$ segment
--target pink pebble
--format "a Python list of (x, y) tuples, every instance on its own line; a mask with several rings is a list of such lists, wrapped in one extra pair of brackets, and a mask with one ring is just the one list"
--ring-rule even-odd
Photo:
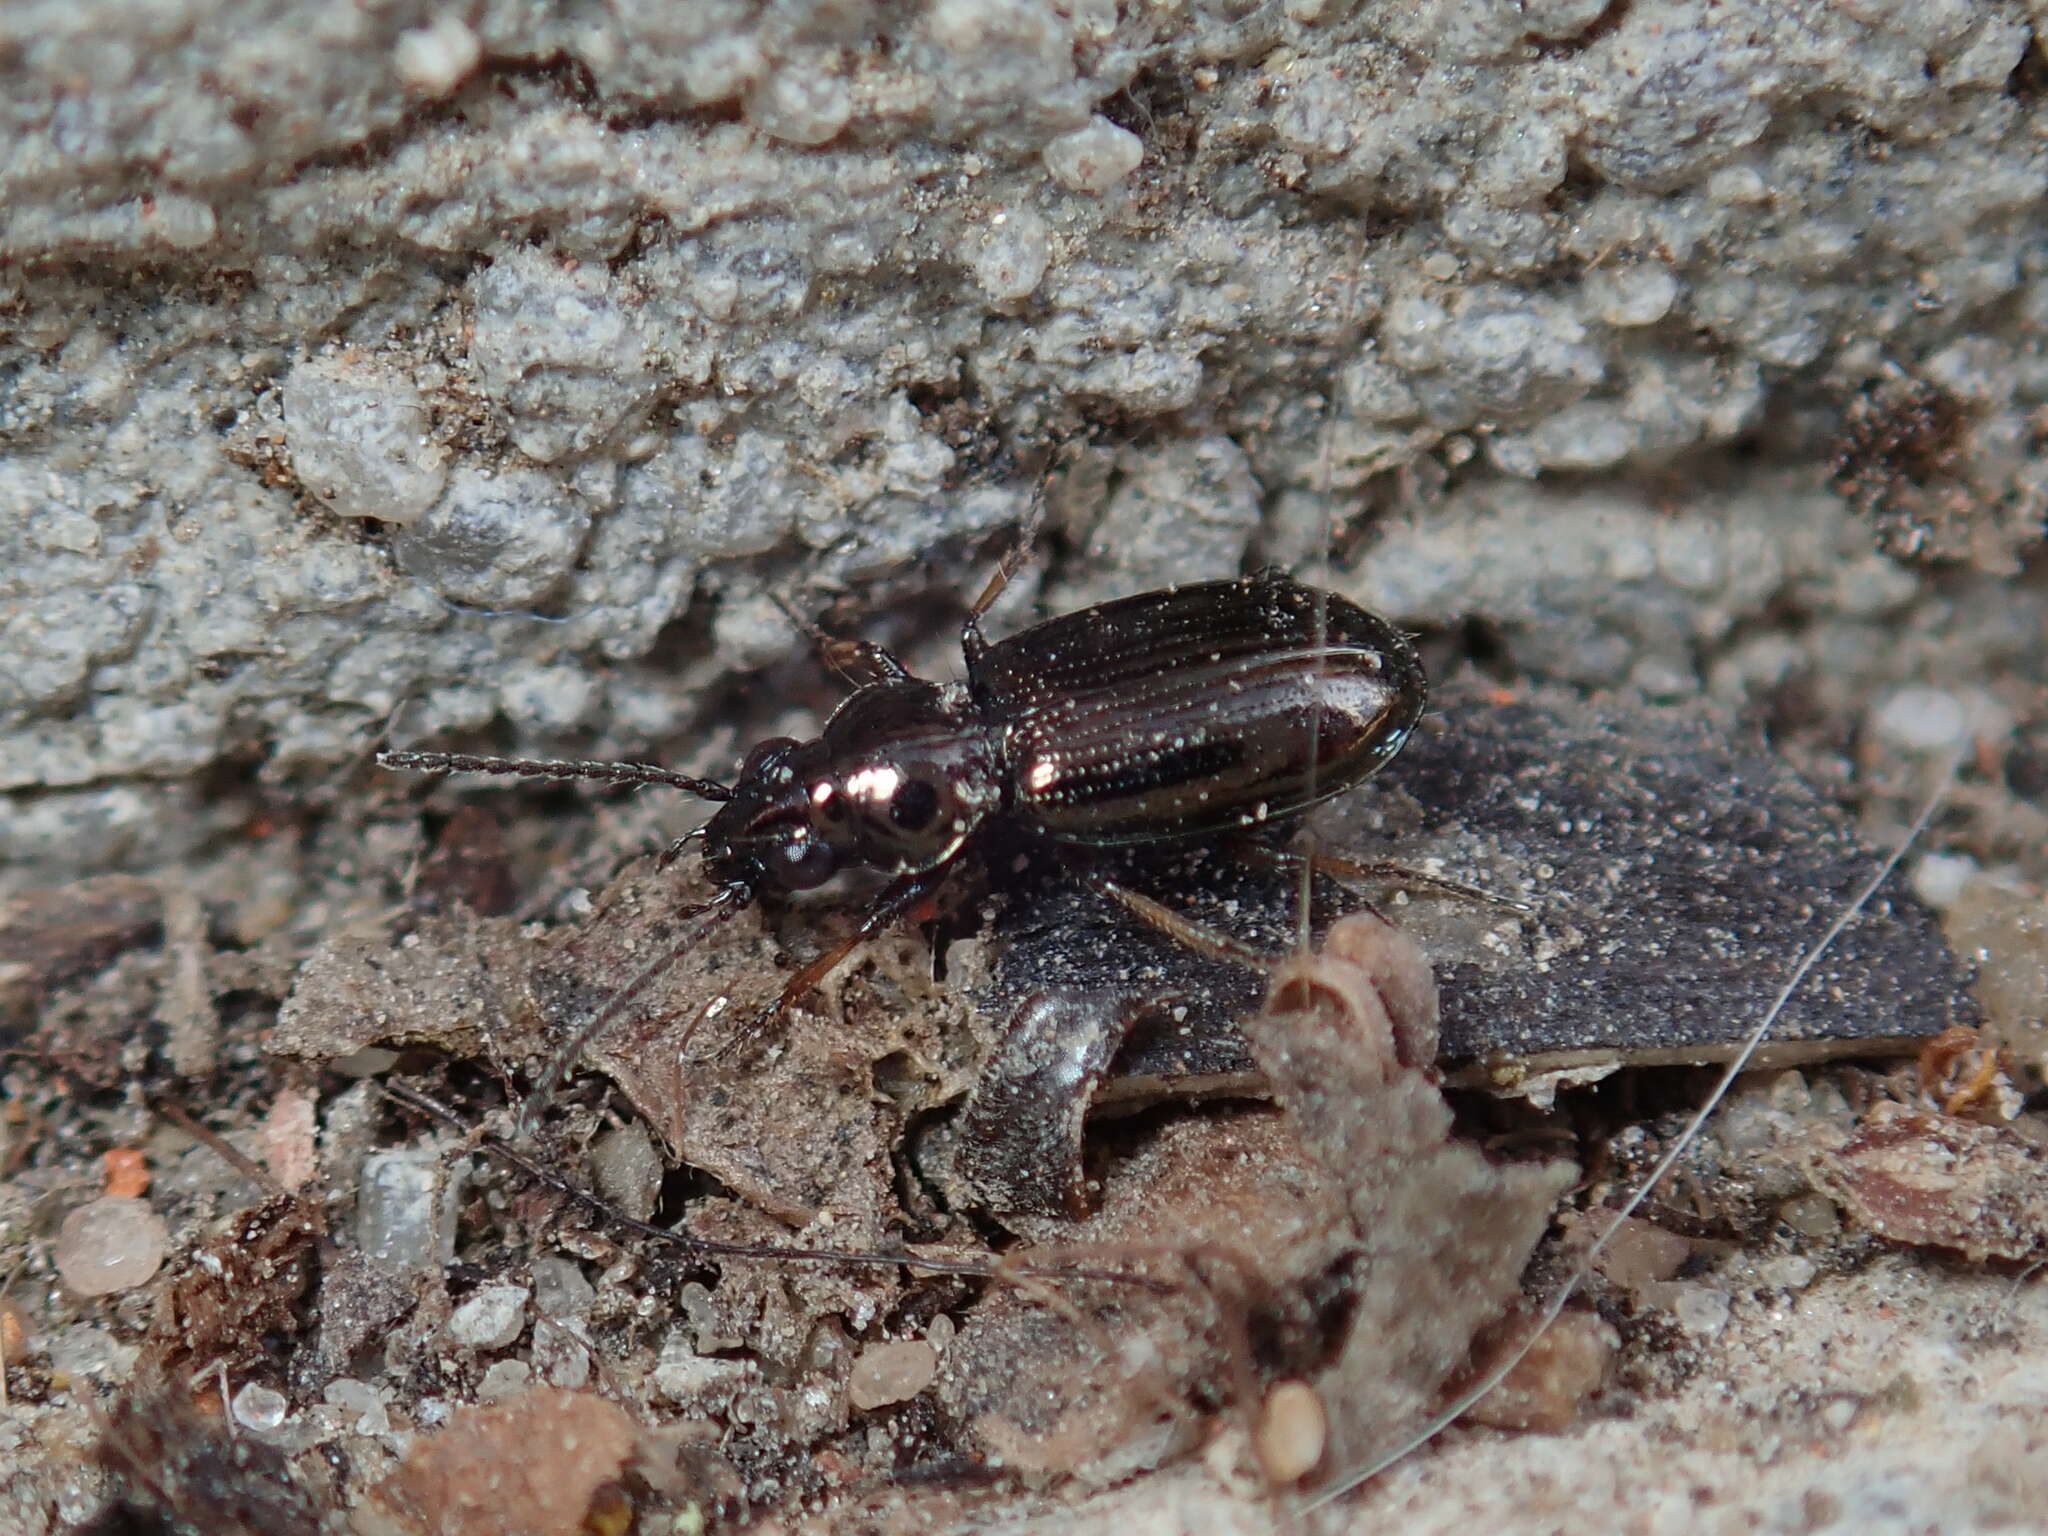
[(89, 1298), (122, 1292), (144, 1284), (158, 1272), (167, 1250), (168, 1232), (165, 1223), (145, 1199), (109, 1196), (93, 1200), (71, 1211), (62, 1223), (53, 1256), (64, 1284), (77, 1296)]

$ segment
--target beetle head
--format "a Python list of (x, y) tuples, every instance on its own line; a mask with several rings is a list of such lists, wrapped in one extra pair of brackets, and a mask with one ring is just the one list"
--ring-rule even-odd
[(754, 890), (805, 891), (826, 883), (843, 865), (850, 851), (837, 845), (814, 824), (807, 786), (822, 766), (823, 744), (779, 737), (761, 741), (746, 754), (731, 795), (704, 825), (702, 833), (704, 863), (715, 879)]

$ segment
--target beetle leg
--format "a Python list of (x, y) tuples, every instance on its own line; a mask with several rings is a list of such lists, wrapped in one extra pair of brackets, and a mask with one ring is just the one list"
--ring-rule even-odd
[(980, 627), (980, 621), (1030, 558), (1044, 520), (1044, 487), (1041, 481), (1039, 492), (1015, 542), (1000, 560), (963, 622), (961, 642), (971, 677), (981, 656), (989, 647)]
[(864, 640), (835, 638), (795, 609), (779, 594), (770, 589), (766, 595), (789, 621), (816, 644), (827, 666), (851, 686), (858, 688), (873, 682), (907, 681), (912, 674), (893, 654), (879, 645)]
[(913, 675), (905, 665), (883, 646), (862, 639), (821, 639), (822, 652), (827, 665), (852, 687), (859, 688), (878, 683), (910, 681)]
[(798, 968), (774, 1003), (733, 1036), (718, 1054), (724, 1054), (759, 1034), (835, 970), (858, 946), (918, 912), (942, 886), (948, 873), (947, 864), (937, 868), (903, 875), (884, 888), (852, 934)]
[(1089, 887), (1118, 904), (1135, 917), (1192, 951), (1224, 962), (1240, 965), (1263, 973), (1271, 969), (1275, 958), (1221, 931), (1190, 918), (1137, 891), (1091, 871), (1082, 875)]
[(1474, 885), (1426, 873), (1392, 861), (1364, 860), (1317, 850), (1305, 854), (1292, 852), (1291, 857), (1307, 859), (1315, 871), (1340, 880), (1378, 880), (1413, 889), (1426, 890), (1497, 906), (1522, 915), (1534, 913), (1532, 905)]
[[(1430, 874), (1391, 861), (1362, 860), (1320, 849), (1306, 852), (1280, 847), (1248, 837), (1234, 841), (1231, 852), (1244, 862), (1287, 873), (1299, 874), (1305, 865), (1313, 872), (1342, 882), (1376, 881), (1473, 900), (1525, 914), (1533, 912), (1533, 906), (1472, 885)], [(1386, 922), (1385, 915), (1367, 901), (1364, 908)]]

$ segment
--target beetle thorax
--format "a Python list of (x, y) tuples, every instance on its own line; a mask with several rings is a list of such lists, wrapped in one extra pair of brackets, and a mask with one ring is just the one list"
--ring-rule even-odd
[(954, 856), (988, 816), (1002, 808), (1000, 763), (993, 735), (963, 703), (961, 694), (919, 681), (879, 683), (860, 690), (835, 712), (819, 741), (823, 757), (805, 786), (813, 826), (850, 860), (900, 875), (932, 869)]

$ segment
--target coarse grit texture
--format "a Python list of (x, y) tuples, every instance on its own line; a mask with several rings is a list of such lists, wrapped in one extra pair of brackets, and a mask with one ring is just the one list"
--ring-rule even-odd
[[(2045, 484), (2035, 416), (2048, 401), (2048, 124), (2033, 13), (2017, 0), (1426, 0), (1123, 4), (1089, 0), (693, 4), (259, 0), (15, 0), (0, 17), (0, 859), (42, 878), (179, 857), (212, 828), (197, 777), (224, 767), (312, 781), (356, 759), (397, 711), (403, 737), (493, 730), (506, 746), (637, 750), (690, 738), (710, 685), (801, 643), (770, 597), (811, 609), (871, 583), (954, 588), (1055, 463), (1101, 495), (1064, 512), (1086, 569), (1075, 598), (1316, 554), (1330, 521), (1399, 506), (1356, 582), (1415, 624), (1477, 618), (1551, 637), (1537, 670), (1669, 695), (1797, 670), (1755, 625), (1804, 573), (1853, 690), (1952, 680), (1912, 639), (1965, 612), (2001, 655), (2042, 638), (2043, 600), (2002, 583), (2038, 536)], [(1932, 401), (1902, 427), (1865, 419), (1851, 491), (1827, 489), (1844, 424), (1892, 399)], [(1888, 472), (1942, 482), (1887, 506)], [(1951, 561), (1951, 584), (1930, 598), (1919, 554)], [(1441, 549), (1492, 534), (1448, 577)], [(1604, 486), (1592, 513), (1558, 488)]]

